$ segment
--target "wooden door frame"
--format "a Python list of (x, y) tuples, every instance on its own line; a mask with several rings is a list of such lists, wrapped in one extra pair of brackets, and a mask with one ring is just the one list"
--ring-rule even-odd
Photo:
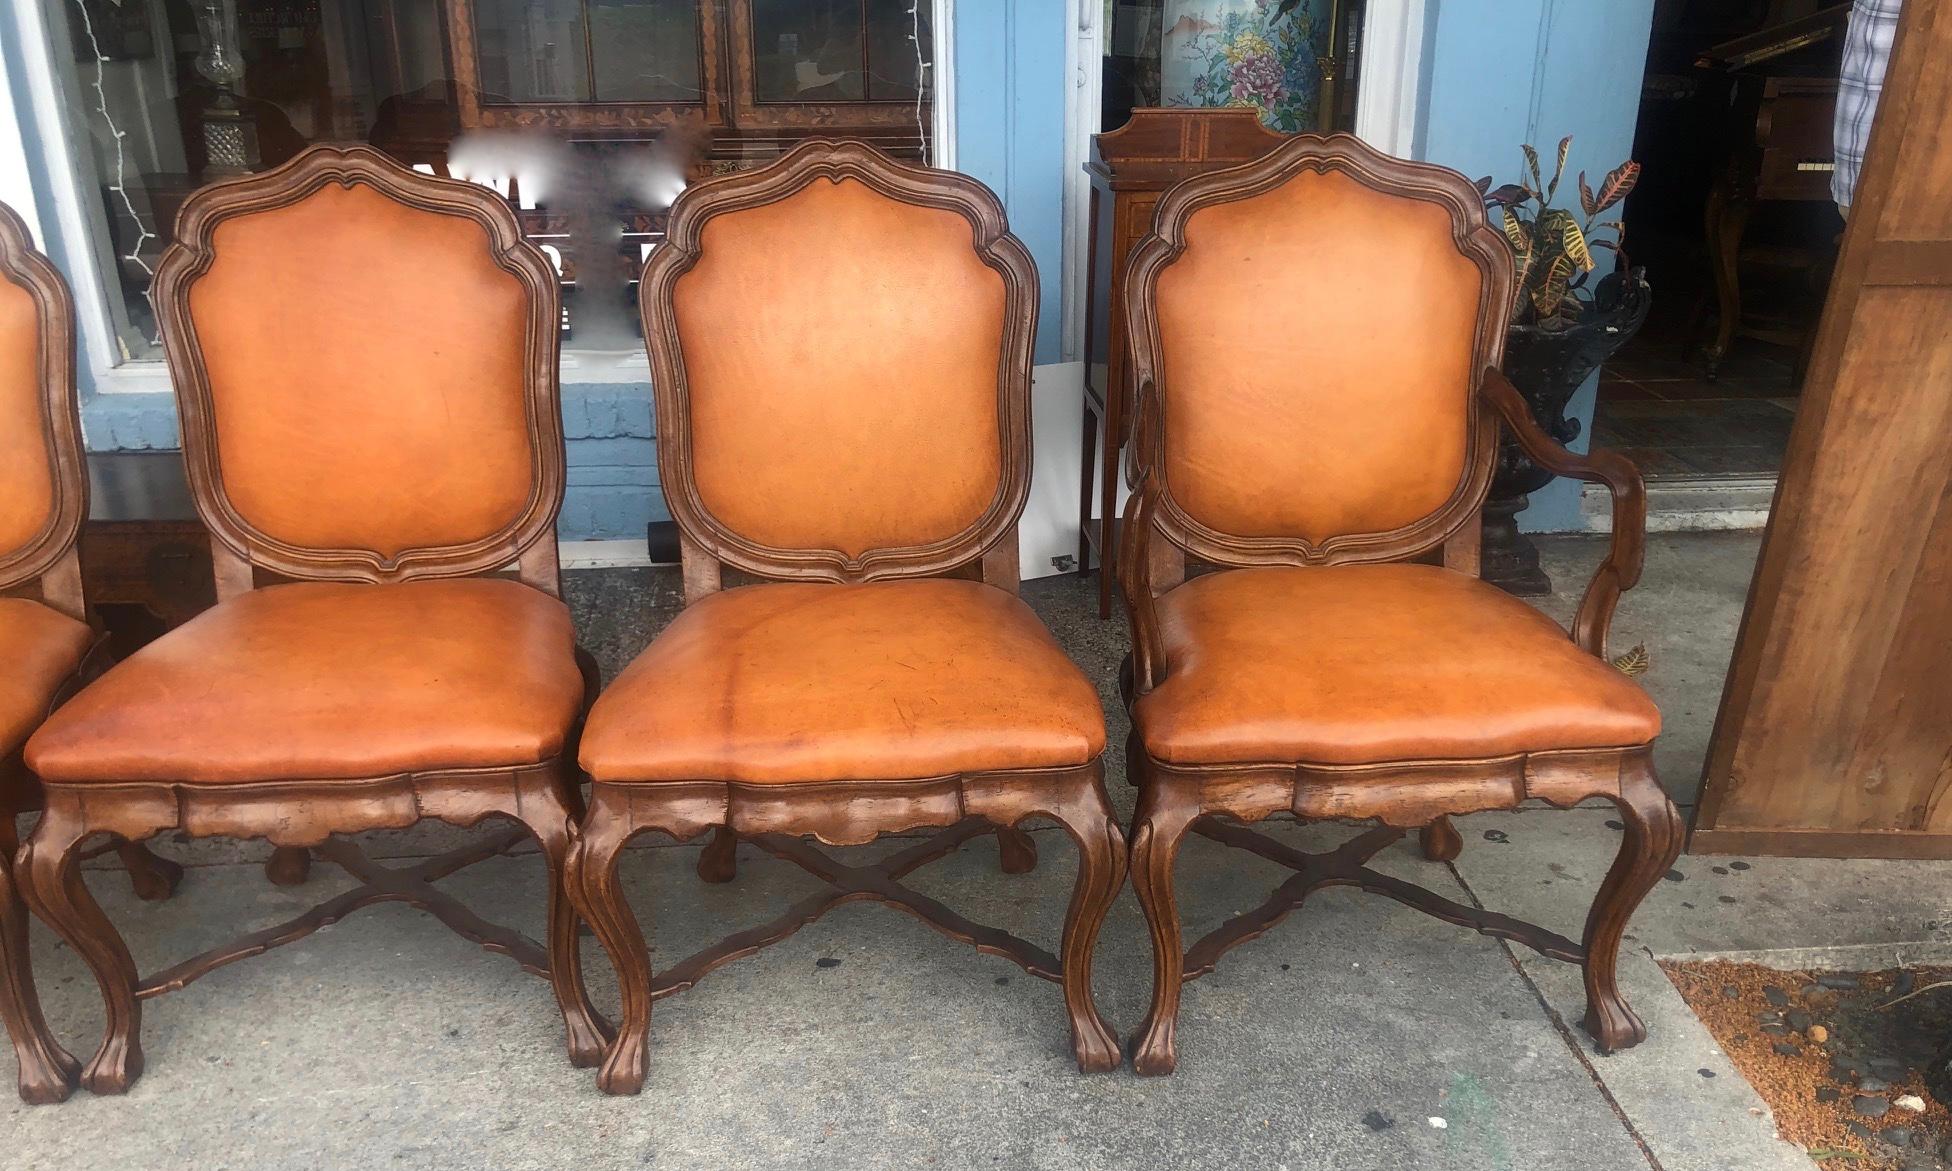
[[(1814, 542), (1812, 509), (1835, 485), (1816, 480), (1817, 466), (1832, 438), (1825, 430), (1831, 416), (1854, 405), (1837, 393), (1845, 353), (1866, 289), (1927, 285), (1945, 287), (1946, 242), (1881, 236), (1882, 220), (1902, 167), (1917, 161), (1902, 159), (1905, 139), (1917, 114), (1922, 73), (1946, 38), (1947, 5), (1924, 0), (1907, 5), (1901, 19), (1839, 259), (1832, 280), (1755, 572), (1752, 578), (1706, 761), (1689, 846), (1690, 852), (1800, 856), (1952, 859), (1952, 833), (1925, 829), (1742, 824), (1731, 807), (1743, 747), (1768, 732), (1757, 727), (1766, 657), (1780, 634), (1777, 614)], [(1835, 639), (1861, 639), (1865, 632), (1838, 629)], [(1891, 502), (1897, 508), (1931, 506), (1911, 499)], [(1901, 588), (1867, 581), (1862, 589)], [(1921, 542), (1921, 559), (1932, 537), (1928, 532)], [(1889, 632), (1895, 640), (1901, 633), (1895, 619)]]

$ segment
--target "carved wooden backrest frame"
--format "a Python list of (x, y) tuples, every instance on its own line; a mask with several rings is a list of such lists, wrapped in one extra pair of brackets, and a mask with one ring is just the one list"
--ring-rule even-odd
[(76, 542), (88, 510), (88, 483), (75, 380), (74, 301), (60, 272), (35, 248), (27, 225), (8, 207), (0, 203), (0, 277), (25, 290), (35, 302), (38, 319), (38, 366), (43, 434), (52, 482), (52, 508), (40, 531), (19, 547), (0, 550), (0, 594), (35, 583), (44, 602), (74, 617), (83, 618), (84, 610)]
[[(687, 189), (672, 207), (666, 239), (647, 258), (639, 298), (655, 393), (659, 471), (666, 500), (681, 531), (688, 601), (718, 588), (721, 565), (765, 578), (857, 582), (952, 573), (981, 559), (984, 580), (1014, 592), (1017, 585), (1016, 526), (1027, 500), (1030, 483), (1029, 397), (1038, 296), (1035, 262), (1009, 230), (1000, 202), (984, 184), (962, 174), (902, 164), (863, 142), (814, 140), (803, 143), (767, 167), (714, 179)], [(1001, 463), (997, 493), (979, 519), (960, 533), (925, 545), (868, 549), (856, 556), (832, 548), (780, 548), (756, 543), (718, 521), (702, 501), (692, 466), (688, 383), (674, 305), (677, 282), (698, 262), (703, 228), (714, 216), (766, 206), (821, 180), (856, 180), (885, 197), (913, 205), (956, 212), (969, 222), (975, 254), (1003, 279), (1005, 305), (996, 381)]]
[[(275, 170), (211, 184), (188, 199), (179, 216), (175, 240), (160, 262), (152, 289), (176, 392), (188, 479), (200, 516), (212, 534), (220, 598), (250, 587), (252, 566), (295, 579), (386, 582), (487, 573), (520, 563), (522, 580), (557, 595), (555, 527), (566, 480), (558, 375), (560, 296), (555, 270), (544, 254), (524, 237), (515, 215), (500, 195), (476, 184), (415, 173), (376, 150), (362, 145), (315, 145)], [(310, 548), (286, 543), (255, 528), (233, 508), (224, 487), (208, 372), (190, 309), (190, 291), (215, 260), (214, 233), (229, 218), (288, 207), (335, 182), (345, 188), (361, 183), (408, 207), (471, 219), (485, 230), (495, 264), (521, 282), (529, 302), (529, 328), (524, 341), (527, 421), (535, 483), (521, 513), (499, 530), (463, 544), (406, 549), (393, 556), (365, 548)]]
[[(1139, 420), (1133, 455), (1140, 480), (1151, 484), (1150, 523), (1187, 554), (1220, 566), (1313, 565), (1396, 560), (1419, 556), (1463, 532), (1474, 548), (1468, 558), (1447, 551), (1447, 560), (1475, 567), (1476, 522), (1494, 470), (1499, 438), (1498, 418), (1478, 393), (1483, 369), (1500, 361), (1512, 304), (1514, 275), (1508, 242), (1487, 221), (1475, 184), (1448, 168), (1386, 156), (1349, 134), (1297, 135), (1253, 163), (1191, 177), (1170, 189), (1159, 203), (1152, 232), (1133, 250), (1123, 304), (1132, 351), (1134, 384), (1139, 390)], [(1450, 498), (1433, 513), (1388, 532), (1339, 534), (1317, 543), (1299, 536), (1250, 537), (1218, 531), (1192, 518), (1177, 505), (1165, 476), (1160, 332), (1155, 293), (1160, 275), (1185, 251), (1187, 221), (1201, 209), (1258, 196), (1305, 172), (1339, 172), (1378, 192), (1440, 204), (1450, 213), (1454, 245), (1481, 273), (1478, 321), (1466, 393), (1467, 451), (1463, 473)]]

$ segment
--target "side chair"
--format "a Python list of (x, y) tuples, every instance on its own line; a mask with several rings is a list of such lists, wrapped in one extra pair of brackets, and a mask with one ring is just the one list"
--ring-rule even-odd
[[(902, 165), (864, 144), (810, 141), (765, 168), (692, 186), (674, 204), (667, 239), (648, 257), (639, 296), (657, 396), (659, 473), (681, 536), (686, 608), (602, 694), (590, 716), (579, 759), (592, 780), (590, 808), (569, 858), (569, 888), (619, 971), (624, 1018), (598, 1078), (607, 1093), (638, 1093), (645, 1077), (651, 1004), (857, 898), (877, 898), (1062, 987), (1079, 1068), (1107, 1071), (1121, 1062), (1117, 1039), (1092, 1000), (1091, 956), (1102, 920), (1124, 877), (1125, 845), (1102, 786), (1103, 715), (1095, 690), (1018, 595), (1017, 525), (1030, 486), (1029, 393), (1037, 297), (1035, 270), (992, 192), (963, 175)], [(648, 829), (683, 840), (711, 832), (698, 871), (708, 881), (731, 881), (740, 838), (832, 884), (766, 925), (745, 930), (655, 973), (617, 874), (621, 848)], [(1006, 872), (1030, 868), (1036, 855), (1019, 822), (1042, 816), (1058, 822), (1079, 847), (1080, 863), (1058, 953), (970, 920), (898, 880), (979, 834), (996, 831)], [(872, 865), (843, 864), (802, 839), (846, 846), (921, 827), (947, 828)]]
[[(1152, 1003), (1132, 1056), (1141, 1075), (1173, 1071), (1181, 985), (1211, 970), (1227, 950), (1265, 932), (1319, 888), (1353, 885), (1585, 968), (1586, 1027), (1604, 1051), (1637, 1044), (1646, 1030), (1618, 993), (1614, 964), (1627, 919), (1680, 850), (1683, 828), (1650, 763), (1661, 717), (1643, 690), (1604, 658), (1614, 604), (1641, 573), (1645, 497), (1634, 465), (1614, 453), (1571, 454), (1543, 433), (1497, 368), (1513, 300), (1513, 259), (1470, 182), (1441, 167), (1390, 159), (1348, 135), (1301, 135), (1254, 163), (1193, 178), (1170, 189), (1131, 263), (1124, 301), (1141, 409), (1120, 571), (1134, 647), (1122, 685), (1134, 721), (1127, 762), (1139, 796), (1131, 833), (1132, 877), (1155, 947)], [(1368, 859), (1415, 827), (1428, 857), (1452, 860), (1462, 845), (1449, 817), (1515, 807), (1532, 797), (1563, 808), (1593, 797), (1617, 804), (1625, 828), (1617, 859), (1597, 894), (1581, 942), (1443, 897), (1366, 867)], [(1503, 423), (1532, 459), (1560, 474), (1607, 484), (1615, 504), (1612, 544), (1579, 608), (1571, 632), (1477, 578), (1481, 513)], [(1262, 903), (1183, 948), (1174, 889), (1174, 861), (1188, 831), (1258, 854), (1297, 872)], [(1248, 827), (1272, 816), (1381, 823), (1326, 854), (1305, 854)]]
[[(154, 283), (193, 497), (212, 538), (219, 603), (116, 665), (53, 714), (27, 744), (26, 759), (45, 785), (46, 811), (21, 853), (16, 873), (27, 902), (88, 963), (106, 1001), (106, 1035), (80, 1081), (95, 1093), (122, 1093), (142, 1073), (139, 1004), (222, 966), (306, 936), (364, 906), (404, 900), (552, 982), (573, 1060), (593, 1065), (606, 1040), (582, 990), (575, 919), (559, 871), (581, 803), (571, 759), (593, 672), (579, 655), (559, 584), (555, 529), (565, 478), (557, 377), (559, 295), (554, 271), (498, 195), (477, 185), (419, 175), (364, 146), (315, 146), (276, 170), (209, 185), (186, 202)], [(301, 882), (311, 849), (357, 878), (359, 885), (301, 915), (141, 978), (122, 939), (78, 876), (79, 846), (99, 831), (139, 839), (161, 831), (267, 840), (275, 847), (273, 877)], [(534, 837), (548, 878), (547, 947), (476, 914), (431, 884)], [(467, 827), (493, 817), (517, 823), (482, 842), (400, 869), (384, 867), (337, 834), (411, 825), (427, 817)]]
[[(56, 269), (34, 249), (27, 228), (11, 209), (0, 203), (0, 1014), (17, 1055), (19, 1096), (33, 1105), (57, 1102), (68, 1096), (79, 1067), (55, 1042), (42, 1017), (31, 972), (27, 914), (12, 881), (18, 816), (41, 807), (40, 789), (22, 760), (21, 747), (50, 711), (106, 665), (108, 644), (88, 622), (75, 542), (88, 510), (88, 487), (74, 379), (74, 316), (69, 290)], [(112, 841), (143, 900), (166, 899), (181, 878), (181, 867), (124, 838)]]

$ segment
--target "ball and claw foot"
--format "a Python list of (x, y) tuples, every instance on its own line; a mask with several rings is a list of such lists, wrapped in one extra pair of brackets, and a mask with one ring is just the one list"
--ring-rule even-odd
[(286, 887), (301, 885), (308, 880), (311, 857), (309, 850), (304, 847), (294, 847), (280, 846), (275, 848), (265, 864), (266, 878), (275, 885)]
[(140, 900), (147, 902), (160, 902), (169, 898), (180, 883), (184, 873), (181, 865), (152, 851), (143, 843), (122, 841), (116, 844), (116, 852), (128, 873), (133, 891)]
[(997, 832), (1000, 855), (1000, 868), (1004, 874), (1016, 875), (1028, 873), (1034, 870), (1038, 860), (1035, 842), (1027, 832), (1013, 827), (1000, 827)]
[(1452, 862), (1460, 855), (1463, 843), (1460, 835), (1447, 815), (1435, 819), (1420, 829), (1419, 836), (1420, 847), (1425, 857), (1431, 861)]
[(737, 834), (726, 826), (719, 826), (714, 829), (710, 838), (702, 849), (697, 865), (697, 876), (705, 882), (715, 884), (729, 883), (735, 879), (737, 873), (736, 858)]

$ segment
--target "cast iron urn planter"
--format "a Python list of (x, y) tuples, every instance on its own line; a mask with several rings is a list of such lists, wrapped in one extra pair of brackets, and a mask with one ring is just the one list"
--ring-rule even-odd
[[(1534, 418), (1549, 436), (1567, 445), (1580, 435), (1580, 423), (1564, 415), (1568, 401), (1594, 370), (1635, 334), (1647, 316), (1652, 294), (1643, 268), (1632, 268), (1624, 276), (1618, 271), (1602, 279), (1594, 289), (1592, 305), (1572, 325), (1515, 325), (1508, 332), (1503, 371), (1530, 406)], [(1546, 486), (1555, 476), (1532, 462), (1507, 435), (1502, 436), (1498, 463), (1484, 508), (1481, 578), (1517, 596), (1541, 596), (1551, 593), (1551, 579), (1540, 569), (1538, 548), (1518, 530), (1515, 518), (1527, 506), (1529, 494)]]

